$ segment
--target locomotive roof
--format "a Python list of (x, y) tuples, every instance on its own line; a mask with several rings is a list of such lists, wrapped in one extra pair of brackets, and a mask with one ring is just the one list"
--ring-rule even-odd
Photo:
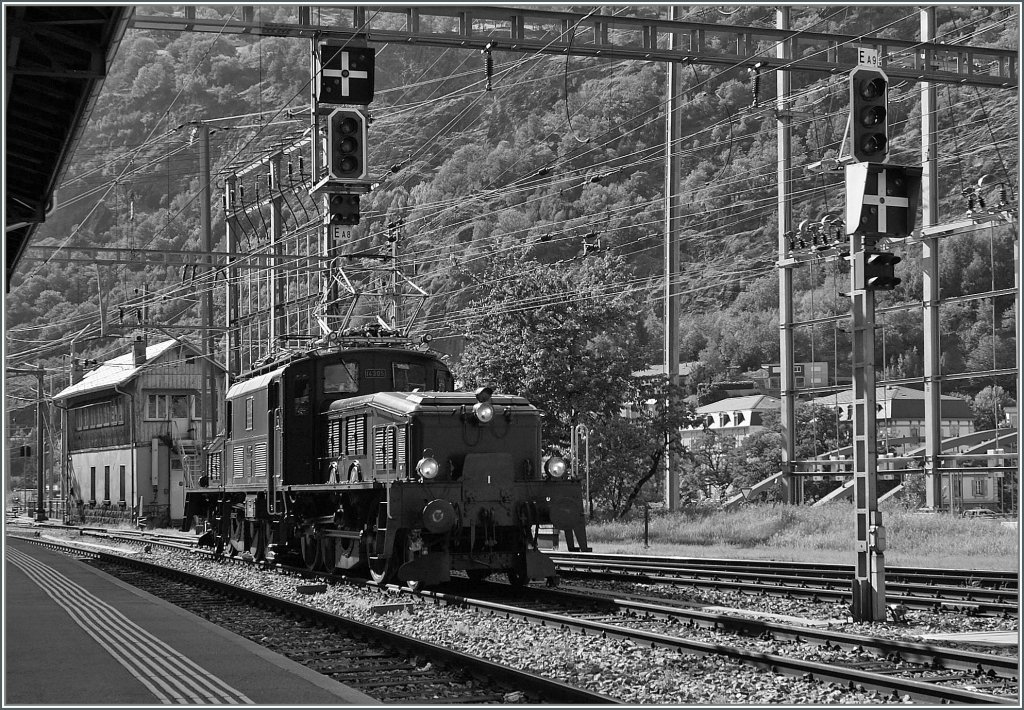
[[(330, 411), (342, 410), (371, 404), (383, 407), (399, 414), (407, 414), (430, 407), (458, 407), (464, 405), (471, 406), (478, 402), (473, 392), (379, 392), (371, 394), (337, 400), (330, 405)], [(536, 410), (524, 397), (513, 395), (493, 394), (490, 399), (493, 404), (504, 407), (515, 406)]]

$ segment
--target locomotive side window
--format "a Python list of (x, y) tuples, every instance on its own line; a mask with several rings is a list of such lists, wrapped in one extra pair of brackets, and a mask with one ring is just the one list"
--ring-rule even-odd
[(359, 373), (359, 366), (357, 362), (343, 362), (325, 366), (324, 371), (324, 393), (354, 393), (358, 391)]
[(358, 415), (345, 418), (345, 454), (349, 456), (362, 456), (366, 454), (366, 415)]
[(310, 387), (309, 376), (306, 374), (298, 374), (295, 379), (294, 413), (297, 415), (307, 415), (310, 410)]
[(426, 389), (426, 371), (423, 365), (400, 362), (396, 362), (393, 366), (394, 387), (396, 391), (412, 391), (417, 389), (422, 390)]
[(254, 397), (248, 397), (245, 401), (245, 430), (252, 430), (254, 425)]

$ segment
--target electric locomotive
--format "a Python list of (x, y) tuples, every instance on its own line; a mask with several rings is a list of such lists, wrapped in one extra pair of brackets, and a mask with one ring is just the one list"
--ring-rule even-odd
[(451, 373), (437, 354), (408, 347), (402, 338), (344, 341), (336, 352), (296, 355), (231, 386), (226, 395), (227, 435), (211, 449), (206, 476), (187, 484), (184, 528), (194, 524), (206, 530), (199, 541), (223, 553), (262, 559), (301, 559), (310, 570), (366, 570), (376, 582), (436, 583), (448, 579), (451, 569), (461, 569), (474, 579), (502, 571), (515, 583), (554, 577), (554, 564), (538, 550), (538, 527), (550, 525), (564, 533), (570, 549), (586, 549), (581, 486), (558, 456), (542, 458), (539, 411), (520, 396), (494, 395), (487, 387), (477, 393), (455, 393)]

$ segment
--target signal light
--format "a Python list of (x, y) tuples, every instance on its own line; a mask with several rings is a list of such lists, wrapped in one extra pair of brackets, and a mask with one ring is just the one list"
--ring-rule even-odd
[(885, 162), (888, 156), (887, 117), (887, 94), (888, 78), (884, 72), (878, 69), (860, 67), (854, 70), (850, 76), (850, 96), (852, 155), (857, 162)]
[(355, 225), (359, 224), (360, 216), (359, 194), (341, 193), (329, 195), (328, 206), (329, 215), (328, 220), (329, 225)]
[(367, 177), (367, 130), (366, 117), (359, 110), (338, 108), (328, 116), (328, 144), (327, 148), (329, 177), (335, 180), (361, 180)]
[(855, 288), (866, 290), (893, 290), (902, 280), (895, 276), (895, 265), (901, 261), (900, 257), (892, 253), (880, 252), (864, 252), (856, 255), (854, 274)]

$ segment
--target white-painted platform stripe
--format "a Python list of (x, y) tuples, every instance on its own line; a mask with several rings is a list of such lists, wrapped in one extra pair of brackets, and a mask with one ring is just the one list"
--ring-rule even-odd
[(7, 558), (33, 581), (89, 635), (146, 687), (164, 704), (253, 704), (253, 701), (126, 617), (121, 612), (51, 567), (20, 551), (7, 546)]

